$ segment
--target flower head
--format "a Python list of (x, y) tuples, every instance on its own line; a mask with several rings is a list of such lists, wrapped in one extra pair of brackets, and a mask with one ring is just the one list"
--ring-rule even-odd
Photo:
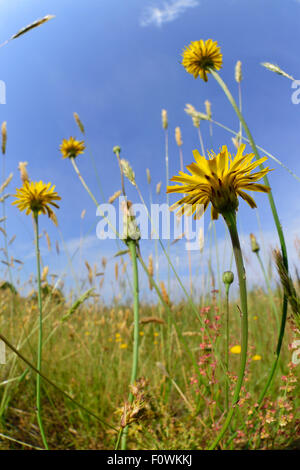
[(233, 354), (240, 354), (241, 352), (241, 347), (240, 345), (236, 345), (232, 347), (231, 346), (230, 352)]
[(209, 161), (196, 150), (192, 152), (197, 163), (192, 163), (186, 167), (190, 173), (179, 172), (179, 176), (175, 176), (170, 180), (181, 184), (174, 186), (167, 186), (167, 193), (185, 193), (184, 197), (171, 206), (171, 211), (181, 206), (177, 215), (180, 216), (185, 213), (188, 215), (194, 214), (195, 219), (201, 217), (203, 213), (211, 202), (212, 206), (211, 209), (212, 219), (217, 219), (219, 214), (225, 214), (237, 210), (239, 202), (238, 197), (242, 197), (252, 208), (256, 208), (256, 203), (250, 195), (243, 190), (257, 191), (266, 193), (270, 191), (269, 187), (255, 182), (268, 173), (270, 169), (266, 168), (255, 173), (250, 172), (267, 160), (267, 157), (261, 158), (253, 163), (254, 154), (248, 154), (242, 155), (246, 145), (242, 144), (239, 148), (235, 157), (232, 158), (226, 146), (223, 146), (218, 155), (213, 152), (209, 153)]
[(256, 356), (255, 354), (252, 358), (252, 361), (258, 361), (262, 359), (261, 355), (256, 354)]
[(74, 158), (78, 156), (80, 154), (82, 154), (85, 148), (84, 141), (77, 141), (75, 138), (71, 137), (68, 139), (70, 140), (64, 139), (60, 147), (61, 152), (64, 159), (69, 158)]
[(199, 75), (206, 83), (208, 79), (207, 74), (212, 69), (219, 70), (222, 65), (222, 55), (220, 51), (220, 48), (217, 43), (211, 40), (213, 39), (209, 39), (205, 41), (201, 40), (191, 42), (189, 46), (186, 46), (183, 52), (183, 57), (182, 64), (188, 73), (191, 73), (196, 79)]
[(60, 207), (54, 202), (61, 199), (58, 195), (54, 190), (55, 186), (51, 187), (51, 183), (46, 184), (41, 181), (37, 182), (31, 182), (25, 181), (23, 185), (20, 189), (16, 189), (17, 194), (13, 196), (17, 199), (11, 204), (17, 205), (18, 209), (21, 211), (25, 210), (27, 215), (31, 213), (38, 214), (42, 213), (48, 215), (55, 223), (56, 221), (55, 214), (50, 206), (54, 206), (56, 208)]

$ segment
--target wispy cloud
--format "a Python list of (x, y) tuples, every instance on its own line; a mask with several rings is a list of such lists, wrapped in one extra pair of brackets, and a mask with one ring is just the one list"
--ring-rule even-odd
[(144, 26), (155, 25), (159, 27), (164, 23), (173, 21), (179, 17), (186, 9), (191, 8), (198, 6), (199, 2), (196, 0), (174, 0), (170, 2), (164, 2), (163, 6), (159, 8), (154, 6), (149, 7), (145, 10), (139, 25)]

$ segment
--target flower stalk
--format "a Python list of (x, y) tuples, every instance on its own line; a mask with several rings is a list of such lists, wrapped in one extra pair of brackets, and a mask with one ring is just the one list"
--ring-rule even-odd
[(228, 228), (230, 235), (235, 259), (238, 276), (240, 292), (241, 314), (241, 350), (240, 367), (231, 407), (228, 412), (224, 423), (218, 435), (213, 443), (210, 447), (209, 450), (215, 449), (227, 430), (229, 426), (239, 400), (240, 393), (243, 382), (245, 371), (247, 357), (248, 337), (248, 324), (247, 301), (246, 276), (237, 228), (236, 221), (236, 215), (234, 211), (230, 211), (222, 214)]
[[(281, 321), (276, 350), (276, 357), (273, 364), (268, 378), (258, 403), (261, 404), (271, 384), (275, 374), (281, 350), (285, 329), (287, 314), (287, 309), (288, 303), (287, 296), (284, 294), (283, 300)], [(242, 124), (254, 153), (257, 160), (260, 158), (257, 148), (251, 133), (232, 95), (227, 86), (218, 73), (214, 69), (210, 69), (210, 72), (224, 92)], [(284, 266), (288, 271), (288, 260), (285, 239), (273, 196), (271, 189), (268, 194), (269, 202), (276, 227), (280, 243)], [(264, 183), (269, 186), (268, 176), (264, 175)], [(263, 169), (262, 165), (260, 169)]]
[[(39, 238), (38, 211), (35, 211), (33, 217), (34, 222), (35, 240), (36, 261), (37, 265), (37, 274), (38, 296), (39, 320), (39, 325), (37, 365), (37, 371), (40, 372), (42, 367), (42, 356), (43, 326), (42, 307), (41, 284), (40, 261)], [(37, 373), (36, 384), (36, 407), (37, 419), (43, 443), (46, 450), (48, 450), (48, 446), (44, 430), (41, 413), (41, 377), (39, 373)]]

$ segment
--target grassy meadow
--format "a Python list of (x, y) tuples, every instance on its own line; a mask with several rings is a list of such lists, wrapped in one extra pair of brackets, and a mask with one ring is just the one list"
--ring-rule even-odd
[[(143, 259), (143, 244), (130, 200), (123, 207), (126, 234), (120, 242), (121, 250), (114, 258), (105, 259), (95, 269), (85, 260), (86, 275), (81, 288), (59, 289), (51, 267), (44, 264), (40, 251), (41, 237), (52, 243), (42, 227), (46, 216), (63, 231), (63, 224), (59, 217), (60, 196), (48, 182), (30, 180), (30, 162), (19, 162), (20, 182), (5, 173), (8, 127), (2, 123), (2, 147), (3, 169), (0, 193), (2, 212), (1, 224), (3, 275), (0, 286), (0, 338), (6, 349), (6, 362), (0, 365), (0, 449), (73, 450), (83, 449), (164, 450), (189, 449), (199, 450), (214, 449), (242, 450), (299, 449), (300, 439), (298, 347), (299, 343), (300, 279), (289, 270), (284, 234), (267, 177), (268, 169), (262, 156), (275, 157), (256, 145), (241, 111), (242, 76), (241, 63), (237, 63), (231, 86), (239, 98), (237, 103), (219, 74), (223, 60), (219, 45), (210, 40), (196, 41), (185, 49), (182, 66), (201, 81), (216, 80), (237, 115), (239, 128), (235, 131), (214, 120), (209, 102), (205, 101), (205, 111), (197, 111), (190, 103), (185, 109), (199, 138), (199, 154), (194, 152), (195, 162), (188, 167), (190, 174), (184, 173), (181, 131), (178, 126), (173, 139), (181, 173), (175, 177), (169, 174), (170, 131), (167, 110), (162, 110), (162, 130), (165, 140), (161, 170), (166, 176), (165, 182), (151, 182), (151, 170), (147, 170), (148, 187), (140, 188), (131, 164), (122, 158), (121, 147), (115, 146), (111, 157), (121, 172), (116, 177), (121, 189), (108, 200), (113, 204), (129, 187), (136, 189), (136, 200), (149, 209), (142, 194), (160, 194), (169, 204), (169, 192), (182, 193), (178, 206), (198, 216), (198, 205), (210, 206), (206, 217), (212, 217), (212, 228), (219, 216), (228, 227), (228, 253), (237, 274), (223, 273), (220, 264), (212, 265), (211, 254), (202, 270), (202, 279), (197, 290), (192, 288), (198, 281), (193, 278), (191, 253), (187, 252), (187, 285), (177, 274), (172, 257), (171, 241), (152, 240), (150, 258)], [(245, 254), (241, 248), (237, 221), (239, 200), (244, 199), (253, 210), (256, 206), (252, 196), (255, 191), (262, 192), (272, 211), (279, 242), (278, 249), (262, 256), (258, 242), (252, 234), (249, 249), (261, 273), (261, 281), (247, 286), (244, 265)], [(7, 205), (13, 203), (32, 223), (32, 237), (37, 269), (26, 282), (26, 290), (16, 278), (14, 267), (27, 261), (15, 259), (13, 241), (9, 235), (9, 220), (6, 216)], [(74, 113), (79, 138), (64, 139), (58, 151), (78, 178), (78, 187), (74, 188), (75, 202), (81, 191), (86, 191), (97, 206), (100, 202), (80, 172), (80, 161), (88, 145), (84, 127), (78, 114)], [(233, 135), (232, 150), (222, 147), (219, 154), (206, 154), (201, 128), (208, 125), (211, 135), (214, 126), (223, 127), (225, 136)], [(54, 18), (49, 15), (19, 31), (9, 40), (14, 40)], [(141, 276), (147, 276), (152, 300), (140, 295)], [(162, 256), (168, 267), (168, 278), (158, 275), (156, 267)], [(290, 80), (290, 76), (272, 64), (265, 64), (266, 68)], [(110, 303), (103, 300), (112, 282), (115, 295)], [(199, 253), (203, 251), (203, 233), (199, 233)], [(114, 279), (108, 273), (108, 267), (113, 267)], [(243, 142), (250, 144), (245, 156)], [(278, 171), (287, 171), (282, 163)], [(171, 187), (170, 181), (182, 184)], [(268, 267), (262, 260), (269, 257)], [(181, 299), (176, 301), (177, 288)], [(216, 238), (210, 242), (216, 248)]]

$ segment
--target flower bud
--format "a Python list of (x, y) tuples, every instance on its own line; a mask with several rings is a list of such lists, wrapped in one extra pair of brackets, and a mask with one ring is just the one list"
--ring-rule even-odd
[(224, 284), (227, 285), (228, 285), (232, 284), (234, 280), (234, 276), (233, 272), (229, 271), (225, 271), (223, 274), (223, 275), (222, 279)]

